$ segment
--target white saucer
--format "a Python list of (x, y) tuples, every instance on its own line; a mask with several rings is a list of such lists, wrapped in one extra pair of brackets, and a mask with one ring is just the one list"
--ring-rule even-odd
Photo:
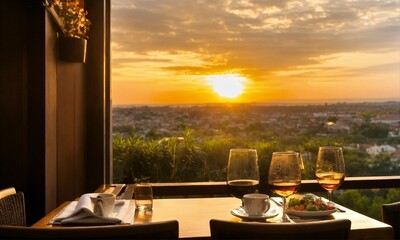
[(242, 207), (241, 207), (231, 210), (231, 214), (244, 220), (264, 220), (268, 218), (272, 218), (278, 215), (279, 213), (275, 210), (277, 209), (272, 208), (268, 211), (262, 215), (258, 216), (250, 215), (248, 215)]

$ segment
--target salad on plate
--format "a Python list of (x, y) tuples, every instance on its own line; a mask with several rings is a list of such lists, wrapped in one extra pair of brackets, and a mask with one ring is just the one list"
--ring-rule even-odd
[(287, 212), (289, 214), (306, 217), (313, 216), (326, 216), (336, 211), (336, 207), (322, 200), (322, 198), (317, 196), (313, 194), (306, 194), (304, 195), (296, 195), (290, 198), (289, 197)]

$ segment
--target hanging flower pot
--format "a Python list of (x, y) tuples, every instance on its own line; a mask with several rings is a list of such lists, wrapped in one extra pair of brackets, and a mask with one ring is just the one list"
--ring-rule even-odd
[(59, 37), (58, 47), (59, 51), (59, 59), (65, 61), (70, 62), (81, 63), (85, 63), (86, 57), (86, 49), (87, 41), (86, 39), (71, 37)]
[(80, 7), (80, 1), (76, 0), (42, 0), (43, 4), (54, 18), (62, 33), (62, 37), (59, 37), (58, 45), (59, 59), (70, 62), (79, 62), (84, 63), (86, 59), (86, 48), (88, 36), (87, 33), (90, 27), (91, 23), (86, 17), (87, 13), (84, 8)]

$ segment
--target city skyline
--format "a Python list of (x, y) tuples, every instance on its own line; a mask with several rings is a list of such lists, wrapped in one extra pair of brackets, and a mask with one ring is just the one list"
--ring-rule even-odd
[[(370, 100), (400, 100), (400, 82), (399, 3), (395, 1), (233, 1), (226, 0), (214, 1), (163, 0), (113, 0), (112, 5), (111, 38), (112, 60), (112, 104), (185, 104), (253, 102), (257, 103), (302, 101), (307, 102)], [(237, 89), (235, 94), (222, 92), (231, 87)], [(217, 88), (219, 81), (224, 81), (222, 90)]]

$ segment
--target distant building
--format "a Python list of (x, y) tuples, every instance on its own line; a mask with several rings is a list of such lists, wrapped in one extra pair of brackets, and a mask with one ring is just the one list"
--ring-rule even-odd
[(371, 122), (375, 123), (379, 123), (384, 124), (388, 126), (390, 130), (388, 133), (388, 137), (390, 137), (391, 138), (400, 136), (400, 115), (398, 114), (393, 114), (391, 115), (387, 115), (379, 116), (371, 121)]
[(328, 124), (328, 127), (333, 130), (336, 131), (342, 130), (346, 131), (350, 131), (351, 128), (350, 127), (348, 123), (346, 122), (348, 121), (342, 121), (338, 120), (338, 121), (335, 122), (337, 123)]
[(400, 123), (400, 115), (396, 114), (392, 114), (394, 115), (385, 115), (379, 116), (371, 121), (371, 122), (376, 123), (392, 124), (396, 123)]
[(328, 114), (324, 112), (315, 112), (314, 114), (313, 112), (313, 117), (317, 118), (326, 117), (328, 116)]
[(374, 146), (367, 148), (366, 151), (369, 155), (373, 155), (373, 156), (377, 155), (381, 153), (388, 152), (392, 153), (396, 152), (397, 149), (395, 147), (388, 145), (374, 145)]
[(396, 150), (396, 151), (392, 153), (391, 157), (391, 161), (394, 163), (400, 163), (400, 150)]
[(391, 138), (399, 137), (400, 135), (400, 130), (395, 131), (397, 130), (393, 131), (389, 131), (388, 133), (388, 137)]

